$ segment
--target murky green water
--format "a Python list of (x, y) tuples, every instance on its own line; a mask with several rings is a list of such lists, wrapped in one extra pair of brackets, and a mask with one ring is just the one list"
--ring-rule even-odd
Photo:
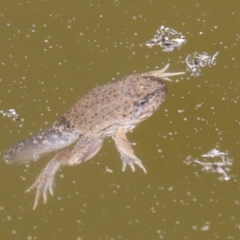
[[(240, 73), (239, 44), (240, 3), (236, 1), (140, 1), (115, 0), (107, 1), (73, 1), (12, 1), (1, 3), (0, 40), (0, 110), (15, 109), (24, 120), (23, 127), (19, 127), (17, 123), (8, 118), (0, 116), (0, 152), (6, 149), (13, 143), (48, 126), (75, 103), (78, 98), (94, 87), (135, 72), (144, 72), (161, 68), (167, 63), (171, 62), (170, 71), (184, 71), (186, 66), (184, 60), (187, 55), (196, 51), (212, 54), (218, 51), (217, 65), (210, 68), (204, 68), (202, 77), (193, 78), (188, 72), (180, 82), (168, 82), (168, 98), (156, 113), (128, 136), (130, 140), (137, 143), (134, 149), (143, 162), (148, 171), (146, 176), (139, 168), (134, 174), (128, 168), (125, 173), (121, 172), (121, 160), (113, 142), (109, 139), (99, 154), (90, 161), (79, 166), (62, 168), (56, 179), (55, 196), (49, 198), (47, 205), (41, 204), (33, 211), (34, 191), (28, 194), (24, 193), (53, 155), (49, 155), (28, 166), (7, 165), (2, 160), (0, 174), (0, 239), (54, 239), (97, 240), (174, 239), (194, 240), (203, 239), (240, 239), (239, 138), (240, 119), (239, 106)], [(229, 181), (218, 181), (219, 174), (202, 171), (200, 165), (194, 164), (186, 165), (186, 159), (201, 159), (201, 155), (216, 147), (221, 151), (229, 151), (229, 157), (234, 159)], [(154, 36), (156, 29), (162, 25), (166, 25), (184, 33), (188, 41), (178, 52), (163, 53), (160, 47), (148, 48), (142, 44)]]

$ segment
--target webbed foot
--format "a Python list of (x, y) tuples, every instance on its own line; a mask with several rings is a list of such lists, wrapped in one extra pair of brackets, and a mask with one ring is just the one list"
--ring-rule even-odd
[(30, 192), (32, 190), (36, 188), (36, 192), (35, 201), (33, 206), (33, 210), (35, 210), (39, 202), (41, 195), (43, 196), (43, 200), (45, 204), (47, 201), (47, 196), (48, 190), (50, 194), (53, 195), (53, 191), (54, 179), (56, 171), (58, 170), (61, 165), (62, 164), (58, 161), (54, 159), (52, 159), (43, 170), (40, 174), (35, 182), (31, 187), (26, 190), (26, 192)]

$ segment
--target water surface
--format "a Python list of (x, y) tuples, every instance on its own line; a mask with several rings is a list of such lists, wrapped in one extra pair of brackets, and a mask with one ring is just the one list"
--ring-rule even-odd
[[(239, 102), (239, 42), (240, 36), (239, 27), (240, 19), (238, 11), (240, 4), (236, 1), (156, 1), (119, 0), (109, 1), (67, 1), (18, 1), (1, 3), (0, 88), (0, 110), (15, 109), (24, 120), (22, 128), (12, 119), (0, 117), (1, 129), (0, 152), (6, 149), (13, 143), (45, 128), (52, 123), (90, 89), (134, 72), (144, 72), (161, 68), (170, 62), (170, 71), (184, 71), (186, 66), (184, 58), (195, 51), (213, 54), (218, 51), (217, 65), (210, 68), (204, 68), (202, 76), (195, 78), (188, 73), (178, 82), (168, 82), (168, 95), (166, 100), (157, 112), (149, 119), (137, 127), (133, 133), (129, 134), (129, 139), (137, 144), (134, 148), (149, 172), (145, 175), (140, 168), (133, 174), (129, 168), (125, 173), (121, 173), (121, 160), (113, 143), (109, 138), (99, 154), (90, 161), (79, 166), (62, 168), (56, 178), (55, 196), (49, 198), (47, 205), (41, 203), (36, 210), (32, 211), (34, 192), (28, 194), (24, 193), (53, 155), (49, 155), (28, 166), (20, 165), (8, 165), (1, 161), (0, 202), (0, 239), (74, 239), (78, 240), (153, 239), (182, 239), (186, 240), (199, 239), (240, 239), (239, 148), (239, 129), (240, 125)], [(230, 181), (218, 181), (219, 174), (202, 172), (200, 165), (186, 164), (186, 159), (201, 159), (201, 155), (216, 147), (220, 150), (229, 152), (229, 157), (234, 159)], [(180, 50), (170, 53), (164, 53), (160, 47), (149, 48), (144, 45), (162, 24), (182, 32), (186, 37), (188, 42)]]

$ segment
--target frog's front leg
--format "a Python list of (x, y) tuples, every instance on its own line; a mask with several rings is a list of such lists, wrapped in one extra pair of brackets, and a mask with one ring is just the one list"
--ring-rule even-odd
[(126, 132), (128, 132), (123, 128), (119, 128), (116, 132), (112, 137), (114, 140), (117, 148), (120, 153), (122, 162), (123, 163), (122, 170), (123, 171), (125, 171), (127, 165), (129, 165), (134, 173), (135, 169), (135, 166), (133, 165), (138, 165), (139, 167), (143, 169), (144, 173), (148, 173), (147, 172), (140, 159), (136, 157), (133, 150), (131, 146), (131, 144), (128, 140), (126, 136)]
[(36, 195), (34, 204), (33, 209), (37, 207), (41, 195), (43, 195), (43, 199), (45, 204), (47, 201), (47, 192), (49, 191), (52, 196), (53, 194), (53, 187), (55, 174), (61, 165), (76, 165), (91, 158), (101, 149), (103, 141), (102, 139), (96, 139), (85, 137), (82, 135), (75, 145), (74, 145), (72, 149), (67, 149), (62, 151), (55, 156), (47, 165), (40, 174), (35, 182), (31, 187), (25, 191), (28, 192), (36, 188)]

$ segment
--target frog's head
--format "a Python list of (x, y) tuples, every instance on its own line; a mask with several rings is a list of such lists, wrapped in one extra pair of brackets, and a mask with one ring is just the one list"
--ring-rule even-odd
[(159, 107), (161, 103), (165, 100), (167, 92), (167, 87), (165, 83), (159, 78), (151, 77), (147, 77), (136, 74), (137, 75), (132, 75), (132, 83), (135, 87), (131, 90), (135, 90), (135, 94), (131, 94), (133, 106), (132, 116), (132, 120), (138, 122), (140, 122), (151, 116), (155, 110)]
[(184, 74), (183, 72), (173, 73), (167, 73), (166, 71), (169, 65), (167, 65), (164, 69), (157, 71), (150, 72), (141, 74), (135, 74), (128, 77), (128, 78), (131, 83), (131, 88), (126, 89), (127, 92), (129, 89), (129, 95), (131, 98), (134, 105), (132, 113), (132, 121), (137, 123), (142, 121), (151, 116), (155, 110), (159, 107), (166, 97), (167, 91), (167, 87), (165, 83), (164, 83), (162, 79), (169, 80), (167, 77), (171, 76)]

